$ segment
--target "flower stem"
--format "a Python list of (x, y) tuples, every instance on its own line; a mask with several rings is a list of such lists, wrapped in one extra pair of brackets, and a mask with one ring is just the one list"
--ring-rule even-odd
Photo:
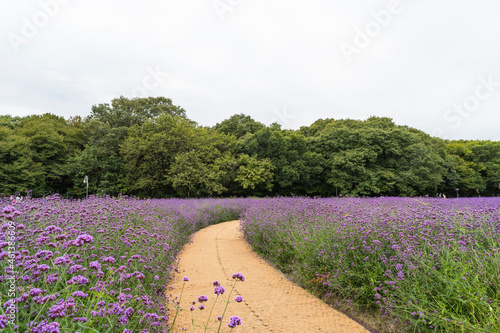
[(210, 319), (214, 308), (216, 303), (217, 303), (217, 302), (219, 295), (217, 294), (216, 298), (213, 304), (209, 315), (207, 320), (205, 324), (205, 328), (204, 332), (206, 332), (209, 322)]
[(228, 305), (229, 304), (231, 295), (233, 291), (238, 280), (236, 280), (228, 296), (226, 303), (226, 305), (223, 312), (219, 325), (218, 330), (217, 332), (219, 333), (221, 328), (222, 322), (224, 318), (224, 316), (226, 312)]
[(172, 332), (174, 332), (174, 328), (175, 322), (179, 312), (180, 312), (180, 303), (181, 301), (184, 288), (186, 282), (184, 281), (179, 298), (178, 304), (176, 304), (176, 313), (173, 320), (171, 328)]

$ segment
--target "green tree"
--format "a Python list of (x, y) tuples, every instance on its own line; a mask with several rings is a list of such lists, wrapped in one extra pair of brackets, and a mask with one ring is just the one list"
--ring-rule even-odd
[(123, 96), (112, 100), (111, 104), (99, 104), (92, 107), (91, 114), (83, 122), (86, 135), (88, 136), (88, 143), (83, 150), (71, 157), (71, 172), (75, 186), (73, 190), (74, 195), (81, 193), (83, 175), (89, 176), (89, 193), (99, 193), (103, 192), (115, 196), (128, 187), (121, 182), (128, 177), (124, 174), (126, 162), (121, 152), (121, 147), (125, 141), (131, 127), (140, 126), (146, 122), (164, 115), (176, 116), (186, 118), (186, 113), (181, 107), (173, 105), (172, 101), (164, 97), (154, 97), (129, 99)]
[(251, 189), (254, 194), (261, 195), (265, 195), (265, 193), (271, 191), (272, 187), (273, 175), (272, 170), (273, 172), (274, 167), (268, 159), (260, 160), (255, 157), (251, 157), (245, 154), (239, 155), (239, 165), (235, 181), (239, 183), (244, 190), (248, 190)]
[(108, 124), (110, 128), (128, 128), (134, 125), (139, 125), (150, 119), (153, 119), (166, 114), (187, 118), (185, 110), (178, 106), (173, 105), (172, 100), (164, 97), (153, 97), (129, 99), (122, 96), (112, 100), (111, 105), (106, 103), (93, 106), (89, 119), (94, 119), (104, 123)]
[(236, 114), (216, 125), (215, 124), (214, 128), (222, 133), (234, 135), (236, 138), (240, 138), (244, 136), (248, 133), (253, 134), (266, 126), (261, 123), (256, 121), (249, 116), (242, 114)]
[(290, 130), (281, 130), (279, 126), (274, 125), (264, 128), (253, 134), (245, 136), (239, 143), (239, 154), (246, 154), (250, 156), (254, 156), (262, 160), (267, 159), (273, 164), (274, 184), (272, 191), (274, 194), (285, 195), (311, 195), (317, 193), (319, 184), (323, 184), (322, 175), (324, 167), (324, 161), (321, 154), (309, 151), (309, 144), (307, 138), (302, 134), (296, 131)]
[[(454, 175), (456, 180), (449, 185), (456, 184), (456, 187), (460, 189), (460, 194), (466, 196), (489, 195), (494, 195), (500, 192), (498, 187), (500, 183), (500, 142), (490, 141), (476, 141), (458, 140), (449, 142), (446, 148), (450, 161), (448, 171), (448, 175)], [(449, 193), (455, 193), (453, 186), (447, 186), (443, 191)]]
[(205, 128), (199, 127), (195, 129), (196, 134), (196, 138), (193, 142), (193, 146), (190, 151), (178, 154), (170, 168), (167, 178), (179, 195), (184, 196), (205, 196), (220, 195), (228, 191), (227, 187), (232, 179), (228, 181), (228, 175), (232, 170), (233, 165), (224, 165), (223, 161), (225, 157), (232, 158), (236, 139), (232, 136), (220, 133), (210, 128)]
[(331, 185), (329, 195), (334, 193), (356, 195), (409, 195), (434, 194), (442, 181), (444, 158), (445, 154), (444, 148), (439, 142), (420, 131), (403, 126), (396, 126), (391, 119), (372, 117), (365, 121), (347, 119), (319, 123), (322, 127), (315, 136), (310, 138), (311, 146), (315, 152), (322, 155), (327, 162), (326, 182)]
[(0, 115), (0, 127), (7, 127), (11, 129), (13, 129), (17, 127), (22, 119), (21, 117), (13, 117), (9, 115)]
[(26, 144), (29, 151), (28, 155), (39, 168), (39, 170), (43, 175), (44, 186), (36, 190), (34, 194), (37, 195), (47, 194), (49, 192), (66, 193), (72, 184), (71, 177), (69, 176), (68, 161), (68, 157), (73, 155), (82, 149), (86, 139), (82, 127), (76, 122), (72, 122), (68, 123), (64, 118), (50, 114), (45, 114), (40, 116), (36, 115), (23, 118), (14, 130), (17, 135), (26, 138)]
[(180, 195), (184, 197), (220, 194), (227, 190), (227, 189), (223, 187), (219, 180), (222, 175), (216, 165), (203, 163), (199, 153), (193, 150), (192, 151), (180, 153), (175, 156), (175, 160), (171, 166), (167, 177), (172, 186), (177, 192)]
[(45, 176), (41, 167), (41, 163), (37, 163), (33, 161), (32, 154), (29, 147), (29, 139), (17, 134), (10, 128), (0, 126), (0, 181), (1, 187), (0, 192), (10, 195), (14, 194), (18, 192), (24, 195), (26, 191), (31, 190), (34, 196), (39, 196), (46, 193), (45, 186)]
[(129, 133), (121, 147), (121, 153), (125, 160), (123, 181), (123, 188), (126, 193), (152, 197), (172, 194), (167, 187), (171, 182), (165, 177), (178, 154), (186, 153), (194, 149), (197, 136), (195, 123), (183, 117), (166, 114), (157, 118), (151, 119), (140, 125), (135, 125), (130, 128)]
[(68, 157), (81, 149), (85, 141), (85, 136), (77, 118), (67, 121), (63, 118), (50, 114), (35, 115), (22, 118), (18, 117), (2, 116), (0, 120), (0, 181), (4, 192), (23, 192), (31, 189), (33, 196), (41, 196), (52, 192), (65, 193), (71, 186), (71, 180), (68, 176)]

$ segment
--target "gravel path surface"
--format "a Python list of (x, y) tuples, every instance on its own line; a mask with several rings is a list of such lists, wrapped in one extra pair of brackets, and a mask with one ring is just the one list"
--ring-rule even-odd
[[(241, 272), (245, 277), (245, 281), (237, 283), (222, 323), (220, 332), (229, 332), (228, 321), (231, 316), (240, 316), (243, 325), (235, 327), (234, 332), (300, 332), (359, 333), (368, 331), (345, 315), (334, 310), (298, 286), (292, 283), (252, 251), (239, 230), (239, 221), (231, 221), (208, 227), (196, 233), (193, 237), (193, 242), (187, 245), (179, 255), (180, 263), (179, 272), (168, 285), (174, 289), (167, 290), (168, 295), (179, 296), (182, 288), (184, 275), (190, 279), (185, 285), (180, 308), (189, 309), (192, 301), (197, 299), (200, 295), (205, 295), (210, 299), (205, 304), (206, 308), (201, 312), (197, 307), (201, 304), (197, 302), (195, 311), (181, 311), (176, 321), (175, 332), (181, 332), (184, 327), (191, 333), (192, 319), (197, 320), (193, 332), (203, 332), (209, 314), (216, 298), (212, 282), (217, 279), (226, 290), (218, 299), (206, 332), (217, 332), (219, 323), (216, 318), (224, 312), (225, 299), (228, 295), (235, 280), (231, 279), (232, 273)], [(233, 300), (239, 294), (245, 299), (239, 304)], [(170, 309), (171, 316), (175, 313), (175, 309)]]

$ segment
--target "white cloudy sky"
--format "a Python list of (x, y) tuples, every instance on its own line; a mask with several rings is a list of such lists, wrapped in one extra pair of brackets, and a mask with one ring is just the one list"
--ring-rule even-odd
[[(421, 0), (417, 1), (401, 0), (272, 0), (100, 0), (0, 0), (0, 114), (23, 115), (50, 113), (65, 116), (88, 115), (93, 104), (108, 103), (115, 97), (164, 96), (186, 109), (189, 117), (202, 125), (213, 125), (237, 113), (245, 113), (266, 124), (276, 121), (286, 128), (299, 128), (321, 118), (342, 118), (365, 119), (371, 115), (392, 117), (397, 124), (412, 126), (437, 136), (452, 139), (481, 139), (500, 140), (500, 25), (498, 0)], [(376, 12), (385, 20), (383, 26), (375, 20)], [(363, 38), (359, 32), (367, 29), (371, 37)], [(353, 51), (350, 56), (342, 49)], [(156, 72), (156, 81), (150, 72)]]

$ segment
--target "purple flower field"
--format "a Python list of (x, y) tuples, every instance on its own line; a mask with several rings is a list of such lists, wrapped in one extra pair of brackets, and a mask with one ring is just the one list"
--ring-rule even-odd
[[(12, 205), (0, 204), (0, 331), (10, 332), (165, 332), (169, 318), (166, 308), (168, 297), (167, 283), (176, 266), (175, 257), (193, 232), (212, 224), (242, 218), (243, 233), (254, 249), (303, 286), (320, 294), (326, 301), (339, 300), (355, 311), (360, 308), (378, 312), (387, 319), (382, 330), (416, 332), (500, 332), (500, 198), (440, 199), (418, 198), (351, 198), (317, 199), (292, 198), (201, 200), (140, 200), (129, 198), (92, 197), (85, 200), (65, 200), (53, 195), (49, 200), (27, 199)], [(233, 318), (230, 325), (239, 326), (239, 318)], [(221, 295), (225, 291), (221, 286), (215, 293)], [(15, 318), (13, 327), (9, 319)]]
[(431, 199), (427, 198), (392, 198), (382, 197), (369, 199), (349, 198), (323, 199), (277, 198), (257, 202), (246, 210), (242, 217), (244, 234), (255, 250), (308, 289), (318, 292), (326, 300), (341, 300), (354, 312), (361, 308), (379, 312), (387, 319), (382, 330), (389, 331), (428, 332), (500, 332), (500, 198)]
[(126, 198), (91, 198), (84, 200), (69, 201), (54, 196), (45, 201), (38, 199), (26, 199), (14, 205), (0, 204), (0, 290), (1, 296), (0, 319), (0, 332), (165, 332), (168, 318), (166, 311), (166, 284), (175, 267), (175, 257), (192, 233), (209, 225), (238, 218), (251, 201), (247, 199), (215, 200), (138, 200)]

